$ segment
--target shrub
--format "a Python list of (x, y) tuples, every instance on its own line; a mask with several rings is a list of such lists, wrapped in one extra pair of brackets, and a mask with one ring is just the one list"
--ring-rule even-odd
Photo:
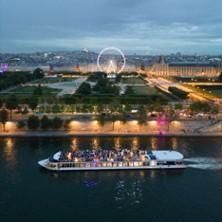
[(40, 122), (38, 117), (33, 115), (34, 116), (31, 116), (28, 118), (27, 125), (29, 129), (34, 130), (38, 129), (40, 125)]

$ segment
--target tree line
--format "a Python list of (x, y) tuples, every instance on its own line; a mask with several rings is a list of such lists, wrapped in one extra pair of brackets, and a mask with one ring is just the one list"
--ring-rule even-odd
[(65, 126), (64, 123), (65, 123), (61, 118), (57, 117), (55, 117), (51, 119), (49, 118), (45, 115), (41, 118), (40, 118), (37, 116), (33, 115), (29, 117), (27, 121), (22, 120), (17, 123), (17, 127), (20, 129), (26, 128), (26, 127), (31, 130), (35, 130), (39, 129), (46, 130), (50, 129), (57, 130)]
[(23, 72), (25, 71), (17, 72), (4, 72), (4, 73), (0, 75), (0, 91), (1, 91), (8, 88), (16, 86), (32, 81), (36, 79), (40, 79), (44, 77), (44, 73), (42, 69), (38, 68), (31, 72)]

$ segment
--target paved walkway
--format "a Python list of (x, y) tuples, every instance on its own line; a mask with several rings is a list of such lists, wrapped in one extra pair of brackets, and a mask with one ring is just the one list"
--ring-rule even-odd
[(75, 121), (71, 122), (68, 130), (63, 129), (56, 131), (51, 130), (45, 131), (39, 130), (35, 131), (27, 130), (18, 130), (16, 127), (16, 123), (11, 123), (8, 125), (6, 125), (6, 132), (2, 132), (2, 125), (0, 125), (0, 137), (12, 136), (17, 137), (56, 137), (79, 136), (222, 136), (222, 121), (206, 121), (173, 121), (169, 124), (155, 121), (148, 121), (146, 125), (140, 125), (135, 121), (129, 121), (124, 124), (119, 121), (115, 122), (107, 122), (101, 126), (98, 121)]
[(131, 133), (103, 132), (76, 132), (56, 131), (31, 131), (27, 132), (22, 132), (6, 133), (2, 133), (0, 134), (0, 138), (9, 137), (64, 137), (83, 136), (119, 136), (123, 137), (140, 136), (145, 136), (172, 137), (174, 136), (179, 137), (209, 137), (222, 137), (222, 132), (220, 133), (194, 133), (174, 132), (169, 132), (162, 134), (158, 132), (137, 133)]

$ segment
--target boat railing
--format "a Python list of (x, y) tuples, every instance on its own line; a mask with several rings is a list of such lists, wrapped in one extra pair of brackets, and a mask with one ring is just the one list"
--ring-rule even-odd
[(68, 162), (62, 162), (56, 163), (59, 168), (62, 167), (69, 167), (67, 168), (74, 167), (128, 167), (145, 166), (149, 164), (149, 162), (145, 161), (100, 161), (82, 162), (77, 162), (72, 161)]
[(150, 164), (159, 165), (166, 165), (164, 166), (171, 165), (180, 165), (183, 163), (180, 161), (176, 161), (173, 163), (169, 164), (169, 162), (165, 161), (159, 161), (154, 164), (152, 160), (150, 161), (143, 161), (140, 160), (136, 161), (95, 161), (85, 162), (77, 161), (79, 162), (72, 161), (66, 162), (56, 162), (58, 163), (52, 162), (48, 162), (49, 166), (53, 167), (62, 168), (66, 168), (79, 167), (85, 168), (108, 167), (138, 167), (149, 166)]

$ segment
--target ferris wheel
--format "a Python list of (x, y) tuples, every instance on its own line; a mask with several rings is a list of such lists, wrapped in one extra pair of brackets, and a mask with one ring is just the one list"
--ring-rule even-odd
[(102, 49), (97, 58), (97, 66), (99, 70), (99, 71), (108, 73), (109, 74), (113, 73), (117, 74), (121, 73), (124, 69), (126, 64), (126, 59), (124, 54), (119, 48), (115, 47), (108, 47), (103, 49)]

